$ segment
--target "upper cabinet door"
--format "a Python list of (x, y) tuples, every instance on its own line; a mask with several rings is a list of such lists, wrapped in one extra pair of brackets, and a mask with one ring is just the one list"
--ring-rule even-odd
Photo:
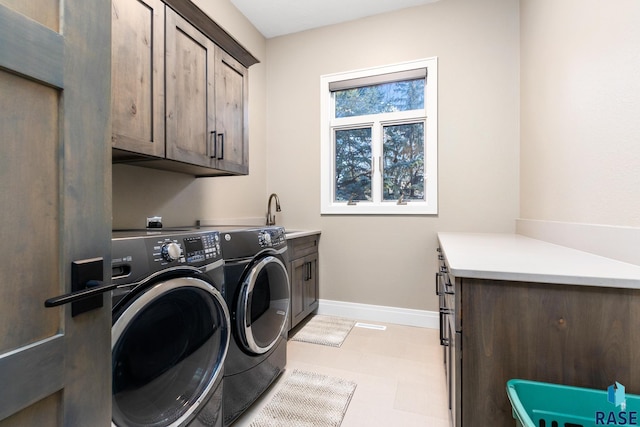
[(70, 305), (45, 309), (44, 300), (71, 291), (72, 261), (91, 258), (102, 258), (103, 275), (97, 279), (110, 282), (111, 201), (110, 144), (111, 131), (110, 110), (110, 16), (111, 0), (0, 0), (0, 236), (5, 248), (0, 269), (0, 426), (109, 426), (111, 418), (111, 300), (103, 295), (104, 307), (72, 317)]
[(167, 134), (166, 149), (166, 158), (195, 165), (211, 167), (216, 155), (216, 134), (215, 129), (216, 117), (215, 94), (215, 44), (208, 38), (171, 9), (166, 8), (166, 130)]
[[(128, 163), (203, 176), (248, 174), (248, 70), (244, 64), (252, 64), (258, 61), (221, 30), (205, 13), (186, 0), (113, 0), (112, 17), (112, 69), (113, 161)], [(216, 34), (222, 41), (221, 45), (237, 56), (231, 56), (213, 41)]]
[(161, 157), (165, 155), (164, 54), (164, 18), (165, 4), (160, 0), (113, 0), (112, 5), (112, 108), (112, 147), (132, 152)]
[(217, 47), (216, 59), (215, 92), (216, 102), (216, 168), (239, 174), (248, 174), (249, 159), (248, 146), (248, 70), (236, 60), (221, 49)]

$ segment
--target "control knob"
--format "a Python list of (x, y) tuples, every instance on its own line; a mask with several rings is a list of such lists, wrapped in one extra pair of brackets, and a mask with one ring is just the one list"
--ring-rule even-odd
[(261, 244), (261, 246), (271, 246), (271, 236), (268, 232), (264, 232), (259, 235), (259, 241)]
[(174, 242), (170, 242), (163, 245), (161, 251), (162, 256), (166, 261), (171, 262), (177, 260), (180, 256), (182, 251), (178, 244)]

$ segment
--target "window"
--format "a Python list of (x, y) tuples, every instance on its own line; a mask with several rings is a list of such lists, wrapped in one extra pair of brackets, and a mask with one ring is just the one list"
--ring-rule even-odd
[(423, 60), (364, 70), (321, 76), (321, 200), (321, 214), (437, 214), (437, 58)]

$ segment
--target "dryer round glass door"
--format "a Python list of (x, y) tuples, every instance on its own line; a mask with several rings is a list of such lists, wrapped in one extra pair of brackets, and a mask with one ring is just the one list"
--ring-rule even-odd
[(197, 278), (179, 277), (160, 282), (148, 288), (117, 313), (112, 329), (112, 423), (117, 426), (178, 426), (195, 416), (199, 407), (207, 403), (207, 399), (222, 377), (222, 369), (229, 342), (229, 315), (222, 296), (213, 286)]
[(289, 306), (289, 282), (287, 270), (283, 263), (277, 258), (273, 256), (266, 256), (255, 263), (245, 277), (241, 287), (237, 310), (237, 324), (243, 346), (247, 350), (256, 354), (262, 354), (268, 352), (278, 341), (287, 323)]

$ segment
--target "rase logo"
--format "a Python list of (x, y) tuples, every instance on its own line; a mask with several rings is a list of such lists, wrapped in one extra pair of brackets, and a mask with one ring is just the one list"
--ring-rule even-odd
[(624, 410), (626, 409), (626, 397), (625, 388), (621, 383), (615, 382), (616, 383), (608, 387), (608, 401), (617, 407), (621, 406), (621, 409)]
[(607, 388), (607, 399), (609, 403), (613, 405), (618, 409), (613, 411), (596, 411), (595, 417), (596, 421), (596, 425), (622, 425), (629, 426), (638, 425), (638, 412), (634, 411), (628, 412), (626, 410), (626, 402), (625, 387), (621, 384), (617, 382)]

